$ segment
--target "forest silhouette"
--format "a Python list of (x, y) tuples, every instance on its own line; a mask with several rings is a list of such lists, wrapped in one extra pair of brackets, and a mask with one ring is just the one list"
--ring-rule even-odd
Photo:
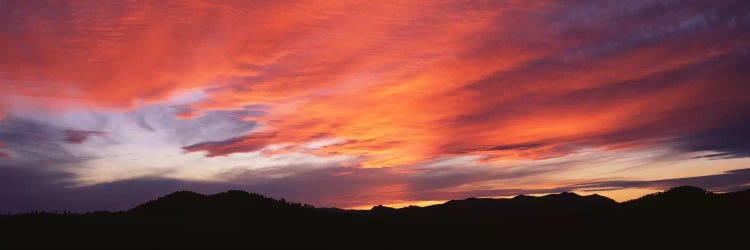
[(472, 198), (423, 207), (390, 208), (378, 205), (369, 210), (347, 210), (335, 208), (317, 208), (310, 205), (279, 200), (243, 191), (229, 191), (212, 195), (206, 195), (185, 191), (176, 192), (137, 206), (129, 210), (116, 212), (66, 213), (35, 212), (0, 216), (0, 247), (292, 247), (488, 247), (567, 247), (590, 248), (627, 247), (692, 247), (747, 246), (746, 227), (750, 221), (750, 190), (727, 193), (712, 193), (700, 188), (683, 186), (620, 203), (600, 195), (582, 196), (568, 192), (537, 197), (522, 195), (507, 199)]

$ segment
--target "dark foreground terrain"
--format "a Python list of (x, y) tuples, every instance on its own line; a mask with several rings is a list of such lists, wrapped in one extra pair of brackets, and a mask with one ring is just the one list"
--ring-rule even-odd
[(397, 209), (379, 206), (367, 211), (322, 208), (276, 200), (240, 191), (233, 191), (207, 196), (190, 192), (177, 192), (122, 212), (101, 212), (78, 214), (31, 213), (0, 217), (0, 247), (227, 247), (231, 246), (252, 247), (465, 247), (495, 248), (518, 247), (563, 247), (607, 249), (613, 247), (747, 247), (750, 240), (747, 231), (750, 220), (750, 191), (716, 194), (692, 187), (680, 187), (620, 204), (606, 197), (596, 195), (582, 196), (572, 193), (561, 193), (540, 197), (520, 196), (510, 199), (475, 199), (457, 200), (438, 205)]

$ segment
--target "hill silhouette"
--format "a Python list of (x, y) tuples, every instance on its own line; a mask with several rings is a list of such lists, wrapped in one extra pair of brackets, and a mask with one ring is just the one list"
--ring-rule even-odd
[(599, 248), (611, 246), (712, 247), (745, 243), (743, 227), (750, 221), (750, 190), (719, 194), (693, 187), (679, 187), (620, 203), (600, 195), (583, 196), (567, 192), (536, 197), (522, 195), (507, 199), (471, 198), (423, 207), (392, 208), (384, 206), (376, 206), (369, 210), (348, 210), (333, 208), (316, 208), (310, 205), (277, 200), (260, 195), (236, 190), (210, 195), (205, 195), (187, 191), (176, 192), (120, 212), (100, 212), (81, 214), (28, 213), (0, 217), (1, 247), (226, 247), (230, 246), (261, 247), (502, 247), (556, 247)]
[[(244, 214), (262, 217), (269, 214), (288, 213), (292, 214), (304, 212), (305, 208), (312, 208), (312, 206), (298, 203), (290, 203), (283, 200), (277, 200), (260, 195), (243, 191), (233, 190), (208, 196), (188, 191), (179, 191), (160, 198), (137, 206), (127, 211), (129, 213), (141, 216), (178, 216), (211, 214)], [(253, 213), (246, 213), (251, 210)]]

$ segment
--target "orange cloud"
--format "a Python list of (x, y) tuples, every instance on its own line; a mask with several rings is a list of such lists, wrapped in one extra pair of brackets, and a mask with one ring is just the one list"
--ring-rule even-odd
[[(445, 25), (434, 19), (421, 24), (430, 32), (419, 30), (419, 38), (397, 40), (398, 47), (383, 46), (381, 41), (394, 42), (391, 37), (380, 37), (364, 48), (376, 48), (380, 53), (370, 54), (363, 48), (359, 50), (355, 62), (347, 61), (352, 52), (339, 50), (338, 43), (364, 34), (344, 31), (329, 47), (319, 47), (313, 55), (294, 59), (301, 67), (240, 83), (242, 92), (216, 90), (210, 102), (197, 106), (203, 108), (231, 107), (251, 101), (272, 103), (271, 115), (260, 120), (277, 136), (266, 144), (281, 143), (302, 144), (319, 135), (341, 138), (346, 142), (319, 149), (324, 154), (363, 155), (362, 167), (385, 167), (411, 165), (445, 155), (478, 154), (494, 159), (511, 158), (544, 158), (563, 155), (584, 146), (617, 147), (649, 139), (668, 137), (709, 128), (718, 124), (698, 122), (703, 119), (717, 121), (738, 111), (733, 107), (747, 107), (748, 99), (740, 95), (742, 84), (735, 79), (743, 73), (732, 69), (745, 62), (736, 45), (722, 43), (706, 46), (706, 40), (684, 42), (671, 37), (685, 35), (676, 31), (647, 42), (638, 29), (626, 27), (636, 33), (623, 37), (612, 37), (600, 27), (563, 27), (559, 30), (551, 30), (538, 21), (530, 19), (531, 13), (515, 14), (494, 11), (484, 16), (475, 12), (470, 25), (461, 25), (461, 16)], [(488, 40), (470, 40), (491, 31), (502, 32), (489, 36), (504, 37), (530, 33), (528, 40), (501, 39), (492, 47), (487, 47)], [(235, 149), (260, 142), (251, 136), (234, 142)], [(583, 29), (591, 34), (582, 37), (569, 37), (566, 29)], [(688, 116), (683, 113), (706, 108), (714, 110), (702, 116)], [(719, 29), (714, 34), (732, 40), (735, 31)], [(219, 149), (205, 148), (212, 156), (236, 152)], [(500, 31), (492, 26), (504, 23), (520, 24)], [(474, 48), (482, 48), (484, 55), (465, 55)], [(525, 43), (539, 40), (544, 45), (537, 48)], [(649, 25), (670, 28), (679, 22)], [(535, 147), (501, 147), (505, 145), (530, 145)], [(341, 56), (342, 63), (329, 63)], [(398, 29), (400, 23), (394, 23), (389, 29)], [(317, 74), (297, 74), (311, 71)]]
[[(207, 151), (209, 157), (241, 152), (265, 150), (269, 154), (299, 150), (307, 143), (323, 137), (341, 139), (338, 143), (307, 151), (321, 155), (351, 155), (360, 157), (362, 167), (388, 167), (416, 165), (442, 156), (481, 155), (486, 159), (537, 159), (563, 155), (585, 146), (610, 147), (637, 146), (650, 139), (677, 136), (718, 126), (746, 107), (750, 100), (743, 94), (745, 74), (740, 68), (747, 63), (746, 48), (750, 39), (742, 27), (728, 25), (740, 14), (718, 11), (733, 5), (708, 4), (699, 10), (674, 6), (680, 17), (648, 14), (648, 3), (630, 8), (595, 8), (584, 14), (578, 4), (529, 1), (463, 4), (438, 1), (388, 1), (366, 2), (324, 1), (318, 3), (258, 2), (227, 3), (196, 1), (165, 2), (147, 1), (125, 6), (93, 2), (44, 5), (19, 1), (3, 12), (5, 27), (0, 34), (0, 52), (6, 58), (0, 64), (5, 90), (0, 97), (13, 95), (74, 100), (105, 107), (128, 107), (140, 101), (161, 101), (178, 92), (203, 90), (209, 98), (177, 114), (187, 120), (209, 110), (236, 109), (253, 104), (268, 104), (268, 116), (254, 117), (263, 127), (259, 132), (220, 142), (205, 142), (184, 148), (188, 151)], [(52, 8), (60, 10), (33, 16), (39, 8)], [(270, 145), (285, 145), (283, 150), (268, 150)], [(685, 114), (701, 110), (702, 116)], [(713, 10), (722, 13), (714, 17), (708, 14)]]
[[(312, 5), (301, 3), (242, 3), (234, 5), (217, 2), (183, 1), (168, 3), (156, 1), (146, 1), (138, 3), (68, 2), (51, 3), (35, 2), (14, 2), (2, 9), (4, 28), (0, 32), (0, 50), (4, 58), (0, 64), (4, 89), (2, 96), (18, 95), (38, 97), (71, 99), (111, 107), (128, 107), (138, 101), (158, 101), (180, 91), (203, 88), (212, 81), (224, 76), (247, 77), (257, 75), (252, 67), (270, 63), (284, 54), (283, 48), (276, 48), (281, 44), (294, 41), (303, 31), (299, 27), (315, 22), (313, 14), (324, 12), (314, 6), (335, 11), (337, 7), (330, 4)], [(285, 14), (287, 10), (297, 10), (296, 14)]]

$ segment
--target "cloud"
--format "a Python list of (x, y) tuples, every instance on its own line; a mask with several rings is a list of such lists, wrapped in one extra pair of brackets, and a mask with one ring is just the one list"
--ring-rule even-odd
[(80, 144), (86, 141), (90, 136), (101, 135), (105, 135), (106, 133), (107, 132), (97, 131), (75, 130), (64, 130), (63, 132), (65, 136), (65, 141), (68, 143), (76, 144)]
[[(11, 156), (10, 154), (6, 152), (0, 151), (0, 158), (10, 158)], [(4, 148), (5, 146), (5, 145), (1, 140), (0, 142), (0, 148)]]
[[(22, 95), (71, 99), (112, 107), (129, 107), (140, 100), (146, 101), (163, 100), (176, 91), (203, 86), (216, 77), (233, 72), (240, 74), (253, 74), (236, 68), (237, 64), (253, 59), (251, 55), (239, 52), (245, 48), (262, 48), (271, 45), (262, 39), (256, 39), (256, 46), (244, 47), (243, 38), (254, 37), (261, 32), (273, 36), (268, 30), (235, 30), (247, 22), (242, 17), (259, 16), (255, 12), (287, 7), (274, 4), (245, 4), (249, 6), (232, 6), (219, 3), (206, 6), (185, 1), (174, 6), (146, 3), (129, 4), (89, 3), (52, 3), (12, 1), (2, 11), (2, 54), (15, 63), (1, 63), (0, 68), (5, 82), (11, 82), (2, 95)], [(229, 59), (233, 54), (242, 56)], [(195, 41), (188, 44), (183, 41)], [(232, 10), (245, 9), (238, 12)]]
[[(252, 183), (259, 190), (315, 203), (354, 206), (373, 203), (455, 198), (467, 195), (496, 195), (533, 190), (555, 190), (592, 179), (621, 177), (627, 179), (644, 171), (662, 179), (684, 177), (683, 170), (705, 176), (738, 167), (748, 152), (744, 130), (750, 99), (745, 93), (750, 54), (750, 5), (745, 1), (578, 1), (574, 2), (504, 1), (465, 3), (423, 1), (401, 2), (195, 2), (191, 1), (126, 3), (10, 1), (0, 9), (0, 101), (0, 140), (7, 144), (0, 165), (58, 170), (80, 186), (152, 178), (176, 181), (227, 181)], [(568, 163), (592, 151), (613, 162), (609, 163), (590, 156)], [(623, 151), (645, 153), (647, 159)], [(106, 131), (107, 135), (95, 136), (93, 131)], [(293, 191), (291, 187), (318, 191)]]
[[(748, 57), (745, 51), (747, 26), (729, 23), (743, 18), (750, 6), (740, 2), (701, 6), (701, 8), (655, 2), (618, 7), (593, 3), (570, 3), (559, 6), (511, 4), (502, 7), (509, 10), (495, 13), (478, 12), (474, 18), (494, 25), (479, 25), (468, 31), (456, 25), (433, 29), (475, 39), (445, 42), (455, 44), (442, 50), (460, 48), (465, 57), (415, 56), (413, 60), (361, 54), (358, 58), (388, 70), (377, 71), (339, 67), (337, 63), (324, 64), (311, 74), (296, 75), (291, 84), (285, 74), (299, 71), (264, 72), (261, 68), (259, 77), (231, 82), (231, 91), (213, 91), (214, 98), (196, 106), (202, 108), (240, 105), (242, 100), (267, 100), (270, 105), (268, 118), (259, 120), (274, 137), (257, 139), (252, 136), (222, 143), (191, 148), (205, 150), (212, 156), (257, 150), (268, 144), (304, 144), (322, 133), (347, 142), (320, 149), (320, 154), (344, 154), (364, 156), (363, 167), (388, 167), (413, 165), (444, 156), (468, 154), (490, 155), (493, 160), (513, 158), (540, 159), (568, 154), (585, 147), (649, 146), (671, 138), (708, 130), (728, 121), (735, 112), (750, 106), (747, 98), (740, 95)], [(405, 53), (426, 53), (444, 44), (414, 41), (422, 46)], [(499, 145), (532, 145), (536, 147), (519, 147), (489, 150)], [(382, 37), (387, 41), (408, 46), (412, 42)], [(699, 110), (712, 110), (700, 117), (688, 115)], [(322, 78), (332, 76), (347, 76), (346, 80)], [(449, 16), (449, 20), (459, 21), (463, 17)], [(299, 59), (310, 61), (316, 58), (312, 56)], [(670, 8), (668, 17), (664, 17), (665, 8)], [(281, 59), (279, 67), (285, 67), (285, 59)], [(615, 26), (621, 32), (610, 32)]]
[[(681, 185), (696, 185), (715, 191), (732, 191), (740, 189), (748, 184), (747, 169), (731, 170), (718, 174), (708, 174), (696, 177), (677, 178), (648, 181), (631, 181), (634, 177), (623, 177), (624, 181), (599, 181), (579, 178), (566, 180), (563, 176), (575, 171), (582, 171), (594, 176), (603, 169), (611, 171), (601, 163), (615, 165), (630, 162), (621, 168), (629, 168), (642, 164), (621, 154), (605, 153), (610, 155), (595, 154), (581, 155), (574, 158), (514, 163), (507, 166), (499, 166), (492, 164), (472, 165), (473, 158), (450, 158), (438, 160), (425, 165), (403, 168), (363, 168), (338, 166), (323, 162), (317, 165), (311, 164), (309, 159), (301, 159), (290, 164), (258, 169), (238, 168), (223, 172), (222, 178), (212, 181), (187, 180), (183, 178), (171, 178), (164, 176), (143, 176), (85, 185), (77, 185), (75, 175), (50, 169), (45, 170), (25, 167), (0, 167), (0, 177), (5, 188), (0, 191), (0, 200), (9, 205), (0, 212), (18, 212), (38, 209), (86, 211), (106, 209), (111, 210), (127, 209), (145, 201), (179, 190), (190, 190), (210, 194), (232, 189), (240, 189), (279, 198), (311, 204), (322, 207), (366, 207), (378, 204), (417, 204), (423, 201), (439, 201), (472, 197), (499, 197), (523, 194), (542, 194), (566, 191), (606, 192), (638, 188), (661, 189)], [(645, 152), (631, 152), (632, 157), (644, 157)], [(677, 168), (687, 170), (692, 168), (687, 164)], [(655, 169), (658, 173), (660, 167), (653, 165), (646, 169)], [(214, 164), (201, 164), (204, 169)], [(650, 171), (637, 171), (650, 176)], [(272, 160), (278, 165), (282, 161)]]
[[(738, 122), (732, 122), (719, 127), (691, 135), (686, 136), (680, 140), (680, 149), (687, 151), (706, 151), (721, 152), (706, 156), (710, 158), (722, 157), (720, 158), (733, 157), (746, 157), (750, 156), (750, 133), (746, 128), (750, 125), (750, 121), (745, 118), (741, 118)], [(744, 113), (738, 113), (737, 116), (742, 116), (747, 117)]]
[(608, 181), (587, 183), (576, 186), (576, 188), (594, 191), (599, 190), (606, 190), (628, 188), (640, 188), (663, 189), (686, 185), (700, 187), (713, 191), (725, 192), (742, 190), (750, 187), (750, 169), (735, 169), (724, 173), (712, 175), (678, 178), (662, 179), (643, 181), (634, 180)]
[(232, 138), (221, 141), (215, 141), (203, 142), (187, 146), (182, 148), (188, 152), (203, 151), (209, 151), (208, 157), (212, 157), (217, 156), (240, 152), (248, 152), (257, 151), (264, 148), (269, 145), (271, 140), (276, 136), (272, 133), (254, 133), (246, 136)]
[[(366, 206), (374, 203), (415, 202), (420, 199), (429, 198), (446, 199), (445, 194), (440, 191), (429, 191), (426, 187), (413, 191), (408, 182), (412, 177), (396, 173), (391, 169), (366, 169), (326, 168), (311, 169), (304, 166), (290, 166), (269, 170), (232, 172), (233, 179), (219, 182), (193, 181), (159, 177), (143, 177), (84, 186), (72, 185), (73, 175), (66, 173), (23, 168), (0, 168), (0, 179), (4, 184), (4, 189), (0, 191), (0, 200), (9, 205), (2, 208), (2, 212), (22, 212), (36, 210), (67, 210), (80, 211), (103, 210), (123, 210), (157, 197), (179, 190), (189, 190), (206, 193), (216, 193), (231, 189), (239, 189), (294, 201), (306, 202), (318, 206), (332, 206), (345, 207)], [(498, 194), (502, 191), (477, 191), (470, 193), (453, 193), (450, 197), (463, 198), (491, 193)], [(345, 177), (335, 175), (345, 171), (354, 171)], [(275, 173), (284, 174), (279, 178), (267, 178)], [(520, 191), (508, 189), (503, 192), (509, 193)], [(433, 183), (433, 188), (440, 186), (447, 186)]]
[[(323, 134), (347, 142), (319, 149), (318, 154), (343, 154), (364, 156), (363, 167), (407, 166), (448, 155), (465, 154), (492, 155), (492, 159), (515, 158), (547, 158), (566, 154), (582, 146), (613, 146), (607, 135), (629, 133), (631, 141), (681, 135), (710, 129), (687, 120), (690, 110), (714, 109), (706, 124), (726, 122), (718, 117), (734, 112), (729, 107), (750, 107), (745, 97), (737, 95), (747, 58), (748, 5), (742, 1), (680, 4), (666, 1), (619, 3), (484, 3), (471, 6), (432, 2), (351, 4), (231, 3), (194, 4), (185, 1), (173, 6), (134, 4), (122, 6), (101, 3), (39, 4), (16, 1), (4, 10), (4, 53), (14, 64), (0, 64), (7, 87), (6, 96), (23, 96), (45, 99), (34, 105), (62, 108), (57, 98), (107, 107), (131, 107), (140, 101), (161, 102), (186, 91), (205, 90), (200, 100), (173, 105), (175, 115), (191, 120), (215, 109), (257, 113), (258, 122), (272, 138), (249, 135), (245, 138), (187, 148), (207, 151), (209, 156), (256, 151), (270, 144), (292, 144), (296, 149)], [(508, 150), (484, 150), (499, 145), (527, 145), (542, 141), (546, 145)], [(631, 132), (646, 125), (659, 133), (637, 135)], [(22, 109), (15, 101), (3, 104), (4, 109)], [(45, 29), (52, 24), (63, 32)], [(275, 12), (273, 20), (262, 17)]]
[(147, 201), (175, 191), (186, 190), (193, 190), (198, 192), (215, 193), (230, 189), (231, 185), (200, 182), (194, 182), (171, 179), (151, 178), (134, 179), (83, 187), (71, 187), (67, 180), (72, 177), (71, 174), (51, 171), (43, 171), (27, 168), (0, 168), (0, 179), (3, 184), (3, 189), (0, 189), (0, 199), (4, 205), (0, 210), (3, 213), (17, 213), (37, 210), (60, 211), (64, 210), (82, 212), (98, 210), (108, 210), (112, 211), (125, 210)]
[(510, 144), (495, 146), (491, 148), (487, 149), (488, 150), (495, 150), (499, 151), (517, 149), (523, 149), (534, 148), (544, 146), (544, 144), (542, 143), (527, 143), (523, 144)]
[[(39, 164), (41, 162), (45, 162), (49, 161), (64, 164), (78, 162), (82, 161), (84, 157), (73, 154), (66, 148), (64, 129), (45, 123), (31, 119), (11, 115), (0, 121), (0, 139), (3, 143), (3, 151), (9, 156), (4, 160), (0, 161), (0, 167), (11, 165), (28, 165), (29, 167), (42, 168), (45, 164)], [(33, 166), (38, 163), (40, 166)]]
[[(39, 169), (53, 169), (59, 172), (73, 174), (79, 184), (126, 179), (138, 177), (171, 174), (175, 176), (183, 176), (193, 171), (190, 167), (199, 162), (199, 155), (186, 155), (181, 152), (181, 147), (207, 140), (222, 140), (245, 134), (255, 128), (256, 122), (242, 120), (256, 113), (245, 111), (209, 111), (199, 118), (191, 119), (181, 119), (174, 116), (168, 104), (155, 104), (126, 112), (80, 111), (75, 113), (33, 112), (28, 113), (18, 112), (0, 121), (0, 140), (6, 144), (2, 151), (13, 157), (0, 161), (0, 167), (5, 166), (23, 167)], [(220, 170), (212, 169), (200, 178), (209, 179)], [(225, 163), (222, 167), (235, 167)]]

